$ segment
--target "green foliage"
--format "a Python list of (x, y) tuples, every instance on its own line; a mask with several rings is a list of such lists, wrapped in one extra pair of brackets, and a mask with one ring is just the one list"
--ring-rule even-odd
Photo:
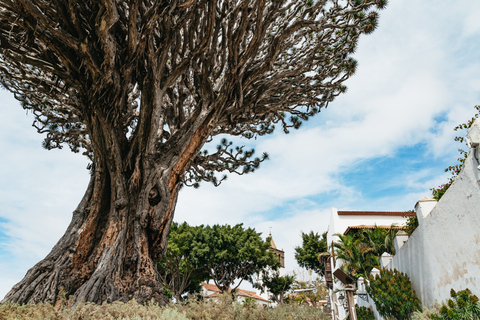
[(307, 234), (302, 232), (302, 247), (295, 247), (295, 258), (297, 262), (300, 266), (313, 271), (317, 273), (318, 275), (323, 276), (325, 272), (325, 268), (324, 264), (319, 261), (318, 257), (321, 252), (326, 252), (328, 247), (326, 237), (326, 232), (321, 236), (317, 233), (311, 231)]
[(410, 279), (403, 273), (396, 270), (390, 270), (382, 269), (379, 276), (377, 275), (374, 279), (371, 275), (368, 282), (370, 282), (366, 289), (369, 295), (374, 301), (377, 309), (380, 315), (388, 319), (403, 320), (408, 320), (415, 310), (421, 310), (420, 302), (417, 298), (414, 290), (411, 285)]
[[(439, 201), (454, 181), (460, 172), (468, 156), (469, 152), (463, 149), (458, 149), (461, 156), (457, 159), (458, 163), (445, 169), (445, 172), (450, 172), (451, 175), (446, 183), (441, 185), (436, 188), (431, 188), (433, 198)], [(460, 124), (455, 127), (454, 131), (464, 130), (468, 130), (472, 125), (475, 120), (480, 116), (477, 112), (472, 118), (465, 123)], [(465, 135), (459, 135), (461, 136), (456, 136), (454, 140), (463, 144), (466, 144)], [(480, 104), (474, 107), (477, 110), (475, 111), (480, 112)]]
[(344, 263), (341, 268), (346, 273), (355, 278), (363, 277), (367, 278), (373, 268), (380, 266), (380, 256), (385, 252), (395, 255), (394, 240), (395, 235), (398, 230), (394, 229), (376, 228), (374, 229), (361, 229), (355, 232), (351, 232), (345, 235), (340, 234), (336, 234), (339, 238), (338, 242), (334, 244), (336, 251), (337, 258), (342, 259)]
[(274, 272), (269, 272), (269, 270), (265, 270), (267, 271), (262, 272), (262, 284), (256, 284), (253, 286), (261, 290), (268, 289), (273, 296), (273, 301), (282, 304), (284, 300), (283, 298), (285, 293), (290, 290), (295, 280), (295, 275), (290, 275), (280, 276), (278, 271)]
[(255, 299), (251, 297), (247, 297), (243, 300), (242, 304), (244, 308), (248, 309), (252, 309), (257, 307)]
[(209, 274), (205, 265), (195, 254), (196, 245), (195, 241), (203, 231), (203, 226), (197, 227), (190, 226), (186, 223), (180, 224), (173, 222), (169, 234), (169, 239), (166, 252), (164, 256), (158, 260), (157, 265), (161, 281), (168, 292), (178, 301), (184, 300), (182, 296), (188, 292), (192, 293), (200, 291), (200, 282), (209, 280)]
[[(405, 226), (405, 228), (403, 229), (410, 237), (413, 232), (418, 226), (418, 218), (415, 214), (414, 216), (405, 216), (407, 219)], [(415, 212), (412, 210), (408, 211), (411, 212)]]
[(371, 309), (361, 306), (363, 307), (360, 307), (357, 305), (355, 306), (356, 310), (357, 319), (360, 320), (375, 320), (375, 317), (373, 312)]
[(224, 292), (229, 289), (235, 280), (239, 279), (237, 288), (244, 279), (254, 283), (253, 276), (261, 272), (269, 266), (274, 271), (280, 266), (280, 262), (273, 252), (269, 251), (270, 245), (269, 239), (262, 241), (261, 234), (250, 228), (245, 229), (241, 223), (233, 227), (228, 225), (200, 226), (193, 227), (185, 223), (181, 224), (173, 223), (170, 232), (166, 255), (158, 261), (158, 267), (163, 285), (170, 290), (177, 301), (183, 301), (182, 295), (188, 292), (191, 293), (198, 292), (200, 282), (213, 279), (218, 288)]
[(446, 304), (445, 304), (440, 308), (439, 312), (430, 314), (430, 319), (443, 320), (476, 320), (480, 319), (480, 307), (479, 298), (471, 293), (471, 292), (468, 288), (461, 291), (455, 292), (452, 288), (450, 293), (451, 297)]
[[(230, 288), (234, 290), (245, 280), (254, 283), (253, 276), (262, 272), (265, 268), (278, 269), (280, 262), (277, 256), (270, 249), (270, 239), (262, 240), (261, 235), (252, 228), (245, 229), (241, 223), (235, 226), (219, 225), (202, 227), (201, 232), (196, 233), (196, 237), (193, 241), (192, 245), (194, 245), (193, 254), (200, 264), (206, 266), (208, 272), (211, 278), (222, 292), (226, 291)], [(239, 279), (235, 288), (230, 287), (236, 279)]]

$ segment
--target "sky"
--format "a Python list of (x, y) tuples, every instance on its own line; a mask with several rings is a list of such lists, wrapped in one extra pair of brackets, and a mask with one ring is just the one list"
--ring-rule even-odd
[[(332, 207), (343, 210), (410, 211), (421, 197), (431, 195), (430, 189), (444, 183), (448, 177), (445, 168), (456, 163), (461, 145), (453, 140), (456, 134), (453, 129), (457, 124), (465, 122), (475, 114), (474, 106), (480, 103), (480, 1), (412, 0), (408, 1), (390, 0), (386, 9), (380, 12), (379, 26), (375, 32), (360, 39), (355, 57), (358, 61), (357, 73), (347, 81), (348, 91), (298, 130), (286, 135), (280, 131), (254, 141), (240, 140), (243, 144), (254, 147), (257, 153), (266, 152), (271, 156), (254, 174), (230, 177), (217, 188), (205, 183), (199, 189), (183, 188), (179, 196), (174, 220), (191, 224), (242, 224), (246, 227), (253, 227), (265, 237), (271, 232), (277, 247), (285, 251), (287, 272), (301, 272), (294, 259), (294, 248), (301, 245), (301, 232), (324, 232), (327, 228)], [(27, 270), (47, 255), (66, 230), (73, 211), (83, 195), (88, 183), (87, 159), (66, 149), (47, 151), (41, 147), (42, 138), (31, 125), (33, 117), (22, 109), (11, 93), (0, 90), (0, 279), (0, 299), (24, 276)]]

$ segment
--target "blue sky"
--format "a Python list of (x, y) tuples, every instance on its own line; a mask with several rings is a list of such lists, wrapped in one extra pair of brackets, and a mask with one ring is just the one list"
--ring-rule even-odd
[[(459, 145), (454, 140), (454, 126), (470, 118), (474, 113), (473, 106), (480, 103), (480, 1), (407, 1), (391, 0), (386, 9), (380, 13), (379, 28), (372, 34), (361, 39), (356, 56), (359, 63), (357, 72), (347, 83), (349, 90), (299, 130), (287, 135), (279, 132), (252, 142), (258, 152), (268, 151), (270, 158), (254, 175), (231, 176), (219, 188), (204, 184), (197, 190), (184, 188), (180, 194), (175, 219), (193, 224), (242, 223), (267, 235), (271, 228), (277, 246), (286, 250), (287, 272), (296, 269), (293, 255), (294, 247), (301, 244), (300, 231), (324, 232), (327, 228), (331, 207), (347, 210), (410, 210), (423, 195), (430, 195), (429, 189), (445, 182), (448, 176), (443, 169), (457, 161)], [(47, 151), (41, 148), (42, 137), (31, 127), (32, 117), (24, 111), (8, 92), (0, 91), (0, 149), (3, 153), (0, 157), (0, 298), (22, 278), (27, 270), (46, 255), (63, 234), (88, 183), (87, 160), (66, 150)]]

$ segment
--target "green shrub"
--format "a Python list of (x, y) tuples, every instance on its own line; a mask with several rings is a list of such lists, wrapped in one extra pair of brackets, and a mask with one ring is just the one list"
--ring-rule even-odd
[(382, 269), (379, 276), (377, 275), (374, 279), (371, 275), (369, 281), (369, 286), (366, 287), (367, 292), (374, 301), (379, 314), (385, 318), (399, 320), (408, 320), (415, 310), (421, 310), (420, 302), (417, 298), (414, 290), (408, 277), (403, 273), (396, 270), (390, 270)]
[(373, 312), (371, 309), (361, 306), (363, 307), (358, 307), (360, 306), (356, 305), (356, 309), (357, 319), (360, 320), (375, 320), (375, 317)]
[(456, 292), (452, 288), (450, 292), (451, 298), (440, 309), (438, 313), (434, 313), (430, 314), (430, 319), (445, 320), (455, 319), (468, 320), (476, 320), (480, 319), (480, 306), (479, 299), (476, 295), (472, 295), (468, 288), (461, 291)]

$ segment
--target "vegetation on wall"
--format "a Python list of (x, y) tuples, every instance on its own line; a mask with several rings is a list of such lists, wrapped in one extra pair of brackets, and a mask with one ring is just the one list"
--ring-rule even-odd
[(369, 276), (369, 284), (366, 288), (368, 294), (374, 300), (376, 308), (380, 315), (386, 319), (405, 320), (409, 319), (415, 310), (421, 310), (420, 302), (416, 296), (415, 290), (412, 287), (410, 280), (407, 275), (394, 269), (392, 270), (382, 269), (377, 277)]
[[(436, 188), (431, 188), (433, 199), (440, 200), (454, 181), (462, 169), (468, 155), (470, 152), (460, 148), (458, 150), (461, 156), (456, 160), (459, 162), (445, 169), (445, 172), (450, 172), (451, 174), (446, 183), (441, 185)], [(464, 123), (457, 125), (453, 130), (456, 131), (467, 129), (466, 130), (470, 129), (474, 121), (479, 117), (479, 113), (476, 113), (471, 119)], [(466, 145), (466, 140), (464, 135), (459, 135), (461, 136), (456, 136), (454, 140)], [(480, 112), (480, 104), (474, 107), (477, 112)]]
[[(406, 220), (405, 226), (403, 230), (409, 235), (410, 237), (413, 232), (417, 228), (419, 224), (417, 215), (413, 215), (415, 216), (405, 216)], [(407, 212), (413, 212), (415, 211), (411, 210)]]

